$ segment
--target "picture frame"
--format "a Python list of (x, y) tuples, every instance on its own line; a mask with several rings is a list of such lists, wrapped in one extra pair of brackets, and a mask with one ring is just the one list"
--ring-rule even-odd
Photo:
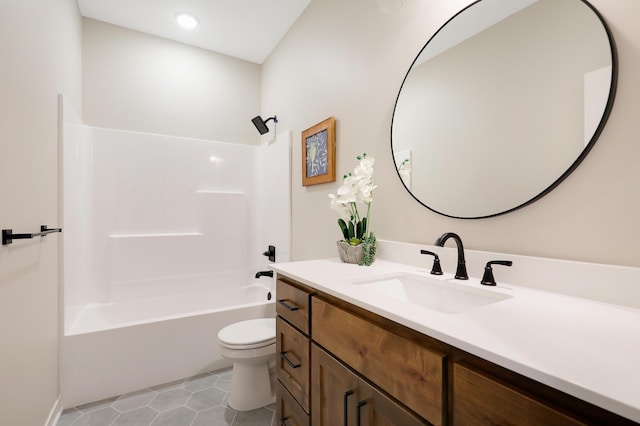
[(336, 178), (335, 167), (335, 119), (333, 116), (307, 129), (302, 132), (302, 185), (306, 186), (324, 183), (335, 182)]

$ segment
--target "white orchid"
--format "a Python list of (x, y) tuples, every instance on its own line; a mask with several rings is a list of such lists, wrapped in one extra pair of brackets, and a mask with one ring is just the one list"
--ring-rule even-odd
[[(362, 156), (358, 156), (359, 163), (354, 170), (354, 172), (344, 176), (343, 184), (338, 189), (337, 194), (329, 194), (331, 201), (331, 208), (337, 211), (340, 216), (338, 222), (345, 240), (354, 245), (360, 244), (365, 238), (370, 237), (369, 226), (369, 221), (371, 205), (373, 200), (373, 191), (377, 186), (373, 184), (372, 178), (375, 159), (367, 156), (365, 152)], [(365, 204), (367, 208), (366, 216), (361, 219), (358, 209), (358, 203)]]
[(331, 208), (337, 212), (340, 217), (344, 220), (349, 220), (351, 215), (348, 207), (348, 203), (345, 202), (337, 196), (333, 194), (328, 194), (331, 199)]

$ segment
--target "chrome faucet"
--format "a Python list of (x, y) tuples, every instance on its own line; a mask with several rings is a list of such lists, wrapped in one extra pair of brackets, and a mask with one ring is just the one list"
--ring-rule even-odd
[(455, 276), (456, 279), (467, 280), (468, 278), (466, 267), (463, 244), (461, 238), (456, 234), (451, 232), (447, 232), (438, 238), (435, 243), (436, 246), (444, 247), (445, 242), (450, 238), (453, 238), (456, 243), (458, 252), (457, 268)]

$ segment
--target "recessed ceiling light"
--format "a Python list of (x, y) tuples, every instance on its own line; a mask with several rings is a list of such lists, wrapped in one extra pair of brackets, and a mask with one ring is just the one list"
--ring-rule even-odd
[(191, 29), (195, 28), (198, 24), (198, 20), (192, 15), (188, 13), (184, 12), (178, 12), (175, 16), (178, 23), (178, 24), (187, 29)]

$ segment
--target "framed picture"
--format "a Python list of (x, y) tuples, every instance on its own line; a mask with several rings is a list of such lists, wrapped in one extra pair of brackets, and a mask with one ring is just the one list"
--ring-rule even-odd
[(335, 182), (336, 178), (335, 169), (335, 117), (331, 117), (302, 132), (302, 185), (306, 186), (330, 182)]

